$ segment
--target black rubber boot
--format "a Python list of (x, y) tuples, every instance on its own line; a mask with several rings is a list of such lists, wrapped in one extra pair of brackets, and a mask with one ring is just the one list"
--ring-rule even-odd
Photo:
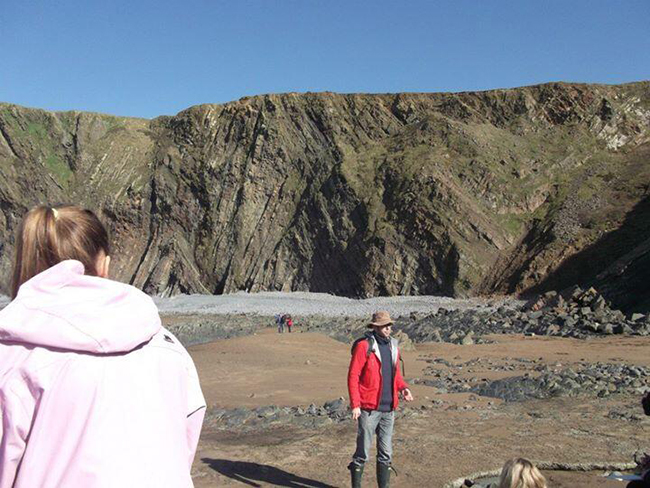
[(351, 488), (361, 488), (361, 481), (363, 473), (364, 467), (363, 465), (358, 465), (354, 463), (351, 463), (347, 466), (351, 474)]
[(377, 463), (377, 482), (379, 488), (389, 488), (390, 484), (390, 471), (394, 469), (389, 465), (381, 463)]

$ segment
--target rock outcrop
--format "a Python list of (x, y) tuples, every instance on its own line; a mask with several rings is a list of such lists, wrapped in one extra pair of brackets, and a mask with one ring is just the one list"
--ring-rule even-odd
[(76, 202), (96, 209), (112, 231), (117, 277), (154, 294), (221, 293), (239, 290), (309, 290), (351, 296), (434, 294), (454, 296), (561, 289), (573, 284), (595, 285), (612, 301), (620, 300), (627, 309), (648, 309), (650, 257), (650, 82), (613, 86), (556, 83), (516, 89), (452, 94), (339, 95), (330, 93), (257, 96), (222, 105), (198, 105), (171, 117), (142, 120), (76, 112), (54, 113), (0, 104), (0, 271), (6, 291), (15, 228), (26, 209), (40, 202)]

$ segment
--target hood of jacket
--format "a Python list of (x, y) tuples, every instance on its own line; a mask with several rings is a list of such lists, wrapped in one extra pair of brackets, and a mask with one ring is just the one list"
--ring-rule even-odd
[(130, 351), (151, 339), (162, 328), (157, 309), (151, 298), (133, 286), (103, 278), (84, 275), (84, 266), (80, 261), (66, 260), (35, 276), (20, 287), (17, 297), (0, 312), (0, 340), (38, 346), (99, 354), (121, 353)]

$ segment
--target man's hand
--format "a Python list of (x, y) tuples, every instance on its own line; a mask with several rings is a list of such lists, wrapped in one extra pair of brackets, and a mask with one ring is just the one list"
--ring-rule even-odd
[(361, 415), (361, 411), (360, 407), (357, 407), (352, 409), (352, 418), (353, 420), (357, 420), (360, 416)]
[(414, 398), (412, 394), (408, 388), (407, 388), (402, 391), (403, 396), (405, 401), (410, 402), (414, 400)]

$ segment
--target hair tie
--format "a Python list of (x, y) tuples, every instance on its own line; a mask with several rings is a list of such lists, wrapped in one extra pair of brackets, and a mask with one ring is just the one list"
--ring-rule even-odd
[(59, 214), (57, 209), (55, 208), (53, 208), (51, 209), (55, 220), (58, 220)]

